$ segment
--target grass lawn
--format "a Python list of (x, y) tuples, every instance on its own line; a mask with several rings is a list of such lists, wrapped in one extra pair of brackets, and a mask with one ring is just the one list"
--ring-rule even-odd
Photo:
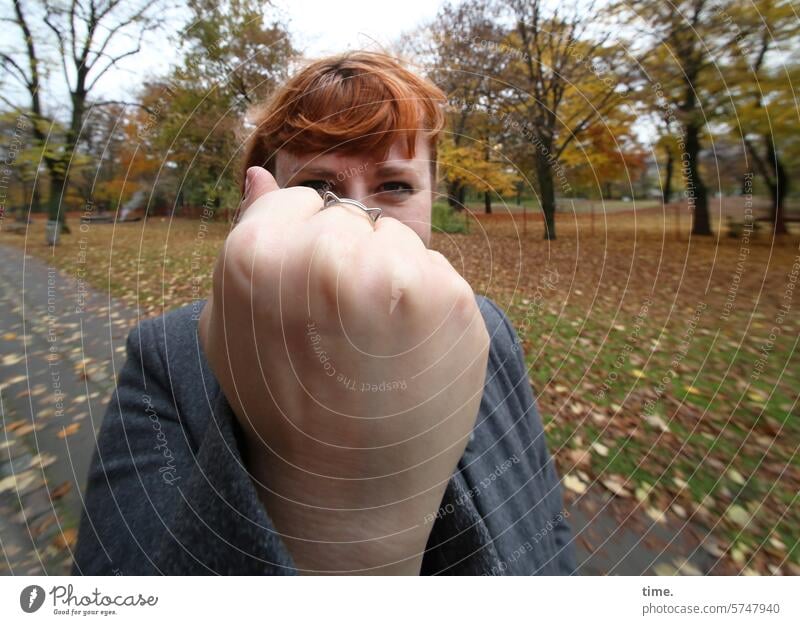
[[(548, 437), (569, 497), (587, 488), (601, 489), (640, 505), (653, 519), (666, 514), (711, 528), (736, 570), (764, 573), (800, 571), (798, 540), (800, 476), (798, 399), (800, 363), (798, 353), (800, 290), (795, 290), (800, 269), (800, 237), (795, 233), (776, 242), (763, 230), (747, 241), (726, 237), (690, 238), (688, 214), (652, 210), (641, 213), (607, 213), (596, 216), (593, 230), (587, 214), (560, 215), (558, 241), (543, 241), (541, 220), (530, 214), (524, 231), (519, 214), (470, 217), (467, 233), (435, 233), (432, 246), (445, 254), (477, 291), (493, 298), (506, 311), (520, 333)], [(16, 245), (71, 274), (86, 266), (85, 280), (153, 316), (207, 294), (214, 260), (229, 226), (153, 217), (146, 221), (116, 225), (90, 225), (84, 233), (73, 218), (72, 232), (53, 253), (44, 243), (44, 222), (35, 222), (25, 236), (0, 231), (0, 243)]]

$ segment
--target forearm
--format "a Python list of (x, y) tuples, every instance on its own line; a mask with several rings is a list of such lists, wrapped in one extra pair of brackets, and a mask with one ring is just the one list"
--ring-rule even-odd
[(419, 575), (431, 525), (422, 522), (427, 513), (438, 508), (445, 485), (437, 486), (426, 491), (392, 499), (387, 494), (396, 492), (391, 476), (366, 480), (351, 480), (325, 477), (337, 473), (336, 467), (316, 467), (311, 471), (293, 467), (265, 449), (265, 444), (252, 444), (244, 456), (260, 499), (292, 557), (300, 573), (324, 573), (406, 575)]

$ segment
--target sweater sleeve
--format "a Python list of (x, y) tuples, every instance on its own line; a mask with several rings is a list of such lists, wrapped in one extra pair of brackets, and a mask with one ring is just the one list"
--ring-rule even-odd
[(520, 408), (525, 415), (526, 439), (533, 475), (537, 482), (536, 490), (544, 495), (544, 509), (538, 513), (542, 519), (547, 519), (545, 526), (540, 528), (541, 533), (552, 532), (554, 547), (548, 563), (540, 568), (557, 574), (570, 575), (575, 574), (576, 567), (572, 532), (566, 518), (559, 476), (556, 471), (555, 464), (547, 448), (544, 429), (533, 394), (521, 342), (509, 319), (492, 300), (486, 300), (501, 318), (508, 340), (502, 340), (502, 364)]
[(152, 321), (144, 321), (130, 333), (127, 342), (127, 357), (97, 438), (97, 445), (89, 473), (73, 569), (74, 574), (110, 575), (185, 574), (295, 574), (292, 559), (265, 512), (242, 461), (237, 438), (237, 424), (221, 390), (211, 398), (213, 417), (195, 442), (181, 420), (163, 361), (157, 350)]

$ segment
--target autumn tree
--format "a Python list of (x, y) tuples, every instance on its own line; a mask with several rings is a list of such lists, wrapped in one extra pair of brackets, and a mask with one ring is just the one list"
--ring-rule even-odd
[(674, 129), (686, 196), (692, 213), (692, 235), (712, 235), (708, 205), (708, 190), (702, 176), (700, 159), (704, 136), (708, 132), (709, 122), (719, 117), (726, 98), (730, 98), (721, 69), (728, 62), (742, 32), (731, 27), (725, 17), (740, 4), (734, 0), (681, 0), (665, 3), (642, 0), (624, 0), (614, 7), (633, 29), (630, 46), (636, 50), (638, 65), (658, 104)]
[(235, 207), (239, 183), (231, 173), (243, 141), (243, 122), (249, 109), (264, 101), (273, 89), (286, 78), (294, 51), (286, 30), (277, 20), (267, 21), (264, 3), (256, 0), (190, 0), (191, 17), (181, 36), (183, 58), (164, 81), (149, 84), (143, 92), (142, 105), (155, 112), (148, 127), (148, 137), (160, 157), (181, 171), (180, 192), (191, 203)]
[[(68, 188), (71, 162), (75, 154), (85, 116), (91, 105), (90, 97), (103, 77), (123, 60), (139, 53), (146, 33), (159, 26), (161, 20), (159, 0), (40, 0), (23, 3), (19, 0), (13, 0), (13, 10), (3, 19), (16, 29), (21, 43), (18, 49), (0, 52), (3, 68), (23, 88), (28, 100), (25, 107), (4, 97), (4, 101), (16, 110), (26, 109), (33, 121), (33, 134), (42, 148), (42, 159), (48, 171), (50, 183), (48, 217), (63, 228), (65, 223), (62, 201)], [(48, 127), (58, 118), (64, 120), (65, 132), (58, 150), (44, 149), (49, 140)], [(52, 85), (45, 79), (52, 66), (58, 67), (60, 79), (53, 91), (46, 90)], [(65, 87), (68, 94), (66, 101), (57, 95), (59, 87)]]
[(645, 170), (645, 153), (634, 132), (633, 125), (637, 118), (635, 110), (625, 102), (612, 108), (604, 115), (602, 123), (593, 124), (577, 139), (570, 143), (560, 159), (569, 172), (569, 187), (588, 189), (591, 194), (604, 198), (612, 197), (612, 187), (618, 187), (625, 190), (625, 195), (634, 196), (633, 185)]
[(627, 91), (626, 52), (621, 46), (610, 42), (610, 35), (598, 32), (597, 21), (586, 20), (586, 13), (598, 15), (594, 7), (559, 7), (548, 13), (542, 0), (501, 0), (498, 5), (501, 19), (511, 24), (503, 43), (508, 50), (512, 50), (503, 78), (508, 87), (504, 92), (507, 126), (532, 163), (544, 218), (546, 239), (555, 239), (556, 188), (568, 190), (561, 158), (571, 144), (603, 121), (604, 115), (620, 105)]
[(786, 234), (785, 203), (790, 183), (785, 153), (796, 139), (798, 124), (795, 87), (800, 76), (800, 65), (796, 63), (786, 64), (782, 61), (788, 52), (797, 55), (800, 26), (793, 3), (786, 0), (752, 0), (752, 2), (730, 7), (730, 13), (725, 16), (726, 22), (732, 30), (740, 33), (732, 52), (732, 58), (725, 71), (732, 97), (729, 108), (729, 124), (735, 137), (743, 142), (754, 169), (764, 182), (770, 198), (770, 217), (776, 234)]
[(478, 0), (467, 0), (466, 2), (445, 4), (425, 31), (425, 50), (415, 52), (429, 60), (428, 76), (445, 92), (448, 100), (446, 129), (442, 147), (441, 170), (447, 189), (449, 204), (456, 209), (464, 208), (465, 190), (469, 187), (484, 193), (485, 209), (490, 212), (492, 193), (503, 193), (515, 183), (507, 165), (494, 149), (501, 139), (501, 128), (498, 122), (501, 110), (499, 94), (503, 87), (499, 79), (503, 67), (508, 61), (507, 51), (499, 45), (504, 37), (503, 28), (497, 23), (491, 4)]

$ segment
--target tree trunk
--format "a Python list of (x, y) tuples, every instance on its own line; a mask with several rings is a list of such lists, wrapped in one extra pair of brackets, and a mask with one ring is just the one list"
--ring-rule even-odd
[(687, 123), (686, 130), (685, 161), (682, 166), (686, 188), (686, 197), (693, 216), (692, 235), (708, 236), (712, 234), (708, 209), (707, 190), (700, 176), (698, 158), (700, 150), (700, 126), (693, 123)]
[(463, 202), (464, 196), (464, 188), (460, 182), (449, 182), (447, 186), (448, 194), (447, 200), (451, 208), (458, 211), (463, 210), (464, 206)]
[(544, 237), (547, 240), (556, 240), (555, 217), (555, 211), (556, 207), (552, 168), (546, 157), (537, 153), (536, 158), (536, 172), (542, 210), (545, 224)]
[(491, 195), (489, 191), (484, 191), (484, 208), (486, 214), (492, 214), (492, 206)]
[(669, 204), (672, 197), (672, 182), (674, 167), (674, 158), (671, 150), (666, 148), (667, 158), (665, 172), (665, 178), (663, 184), (663, 204)]
[(784, 201), (788, 191), (788, 181), (784, 167), (777, 154), (773, 138), (771, 134), (767, 134), (764, 138), (767, 151), (767, 164), (772, 168), (773, 172), (772, 180), (767, 180), (768, 185), (772, 202), (771, 213), (771, 219), (774, 224), (774, 234), (787, 234), (788, 232), (785, 220), (784, 209)]
[(65, 176), (58, 171), (50, 170), (50, 194), (48, 204), (48, 219), (54, 221), (58, 222), (62, 233), (69, 233), (69, 229), (66, 224), (65, 215), (65, 206), (62, 206), (62, 199), (65, 193), (67, 181)]

